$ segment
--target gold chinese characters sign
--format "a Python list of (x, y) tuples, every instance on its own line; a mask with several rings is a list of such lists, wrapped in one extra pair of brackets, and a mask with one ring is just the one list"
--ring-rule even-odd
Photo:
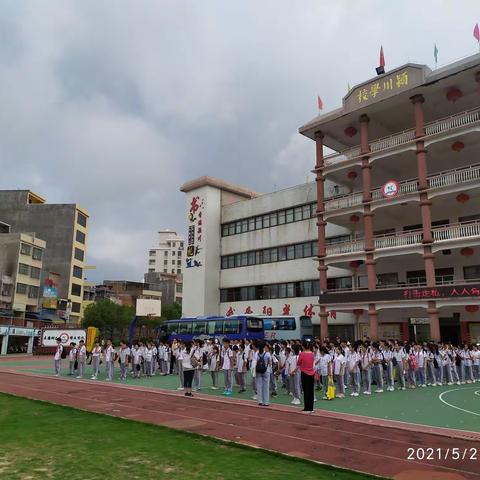
[(424, 81), (426, 70), (420, 66), (409, 65), (390, 73), (382, 75), (371, 81), (358, 86), (351, 90), (344, 99), (344, 107), (346, 111), (351, 111), (398, 94), (421, 85)]

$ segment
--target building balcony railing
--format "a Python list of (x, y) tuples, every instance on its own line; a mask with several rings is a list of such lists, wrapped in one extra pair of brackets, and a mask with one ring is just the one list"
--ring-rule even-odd
[[(474, 109), (430, 122), (425, 125), (425, 135), (422, 139), (451, 131), (475, 124), (480, 122), (480, 107)], [(415, 135), (415, 129), (411, 128), (370, 142), (370, 152), (375, 153), (405, 145), (416, 140)], [(347, 161), (360, 156), (361, 148), (357, 146), (340, 152), (331, 154), (324, 157), (325, 165), (328, 166)]]
[[(432, 234), (434, 243), (441, 243), (446, 241), (466, 239), (476, 237), (480, 237), (480, 221), (465, 222), (450, 224), (432, 229)], [(388, 249), (422, 245), (423, 235), (423, 230), (414, 230), (412, 231), (395, 234), (387, 234), (374, 237), (374, 242), (375, 250), (383, 250)], [(327, 257), (332, 256), (346, 255), (359, 252), (365, 250), (365, 241), (361, 239), (326, 246), (326, 253)]]
[[(478, 181), (480, 181), (480, 164), (476, 164), (468, 166), (440, 172), (428, 177), (429, 188), (432, 190)], [(363, 197), (361, 191), (329, 199), (325, 201), (325, 211), (329, 212), (353, 207), (362, 205)], [(400, 182), (397, 197), (401, 197), (418, 192), (418, 179), (412, 179)], [(379, 201), (384, 200), (381, 186), (371, 190), (372, 201)]]

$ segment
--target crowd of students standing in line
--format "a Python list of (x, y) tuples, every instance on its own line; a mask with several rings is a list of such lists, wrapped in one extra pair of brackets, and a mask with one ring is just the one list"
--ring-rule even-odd
[[(239, 386), (238, 394), (247, 392), (248, 373), (251, 373), (253, 396), (260, 406), (269, 406), (270, 396), (278, 396), (279, 384), (291, 396), (293, 405), (300, 405), (302, 391), (304, 396), (304, 411), (312, 412), (315, 399), (314, 390), (324, 389), (323, 399), (327, 399), (326, 391), (329, 380), (336, 385), (336, 398), (345, 398), (346, 388), (351, 388), (351, 397), (372, 394), (372, 384), (376, 384), (375, 393), (395, 390), (395, 381), (399, 390), (409, 388), (470, 383), (480, 381), (480, 350), (477, 345), (464, 345), (456, 346), (446, 343), (413, 343), (394, 341), (358, 341), (354, 343), (330, 340), (309, 342), (296, 340), (271, 343), (247, 340), (233, 341), (206, 340), (184, 341), (135, 343), (130, 347), (123, 341), (116, 350), (109, 339), (104, 344), (96, 343), (88, 360), (92, 365), (92, 379), (97, 379), (101, 363), (105, 361), (107, 382), (113, 379), (115, 361), (119, 363), (121, 380), (125, 380), (129, 374), (133, 377), (178, 374), (180, 382), (178, 390), (184, 390), (187, 397), (193, 396), (192, 391), (201, 391), (204, 372), (210, 373), (213, 391), (219, 389), (219, 375), (223, 373), (224, 396), (232, 395), (234, 383)], [(83, 379), (87, 357), (85, 345), (81, 340), (78, 346), (71, 343), (69, 353), (69, 375)], [(59, 376), (63, 348), (58, 338), (55, 356), (55, 374)]]

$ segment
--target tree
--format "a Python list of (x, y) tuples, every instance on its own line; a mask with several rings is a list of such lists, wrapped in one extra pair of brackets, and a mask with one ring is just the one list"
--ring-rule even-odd
[(177, 319), (181, 318), (182, 309), (181, 305), (177, 303), (173, 303), (173, 304), (162, 305), (162, 319), (165, 320), (170, 320)]
[(128, 327), (135, 314), (135, 309), (130, 306), (125, 306), (116, 304), (107, 299), (96, 302), (87, 306), (82, 324), (84, 328), (91, 326), (98, 328), (104, 338), (107, 337), (116, 340), (125, 337), (128, 333)]

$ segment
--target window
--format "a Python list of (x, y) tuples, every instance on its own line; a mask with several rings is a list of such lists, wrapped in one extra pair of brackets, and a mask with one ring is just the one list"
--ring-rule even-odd
[(228, 235), (234, 235), (235, 233), (235, 223), (232, 223), (228, 225)]
[(178, 324), (178, 328), (177, 330), (179, 334), (191, 334), (192, 330), (192, 323), (188, 322), (183, 322)]
[(473, 221), (480, 220), (480, 214), (474, 214), (476, 215), (471, 215), (459, 217), (458, 220), (460, 222), (469, 222)]
[(263, 218), (263, 228), (269, 228), (270, 226), (270, 215), (264, 215)]
[(327, 281), (327, 289), (330, 290), (351, 290), (352, 288), (352, 277), (339, 277), (335, 278), (328, 278)]
[(311, 257), (312, 255), (312, 242), (308, 242), (308, 243), (303, 244), (303, 257), (306, 258)]
[(181, 274), (182, 270), (181, 272), (181, 269), (177, 269), (177, 274)]
[(192, 334), (195, 335), (201, 335), (206, 334), (206, 330), (207, 322), (201, 321), (203, 322), (197, 321), (199, 322), (193, 322), (192, 325)]
[(296, 296), (295, 287), (295, 283), (288, 283), (287, 286), (287, 297), (292, 298)]
[(82, 279), (83, 274), (83, 270), (81, 267), (74, 265), (73, 268), (73, 276), (77, 278)]
[(80, 313), (81, 305), (80, 303), (76, 302), (72, 302), (72, 313)]
[(294, 221), (301, 221), (303, 219), (302, 216), (302, 207), (296, 207), (294, 210)]
[(86, 238), (86, 234), (78, 230), (76, 232), (76, 241), (82, 244), (85, 244)]
[(260, 217), (260, 216), (255, 218), (255, 228), (256, 230), (264, 228), (263, 227), (262, 217)]
[(74, 258), (79, 261), (83, 261), (84, 259), (84, 251), (78, 248), (75, 248), (74, 253)]
[(181, 260), (177, 260), (177, 266), (180, 266), (182, 262)]
[(242, 224), (241, 222), (237, 222), (235, 225), (235, 233), (238, 234), (242, 233)]
[(278, 222), (277, 212), (270, 214), (269, 223), (271, 227), (277, 226)]
[(242, 220), (241, 223), (241, 232), (243, 233), (248, 232), (248, 227), (249, 223), (248, 220)]
[(21, 243), (20, 253), (24, 255), (26, 255), (30, 256), (31, 254), (31, 246), (23, 243)]
[(41, 260), (42, 260), (43, 255), (43, 251), (41, 248), (33, 247), (32, 259), (40, 261)]
[(248, 265), (254, 265), (255, 263), (255, 252), (248, 252)]
[(172, 269), (171, 272), (173, 274), (175, 274), (175, 269)]
[(154, 265), (155, 264), (155, 260), (154, 259), (150, 259), (149, 261), (149, 265)]
[(156, 251), (154, 250), (150, 250), (149, 253), (150, 256), (155, 256)]
[(28, 285), (21, 283), (17, 283), (16, 288), (16, 293), (24, 295), (27, 294)]
[(302, 281), (304, 282), (299, 282), (299, 292), (298, 292), (300, 297), (312, 296), (312, 282), (310, 281)]
[(181, 251), (177, 251), (177, 256), (180, 257), (182, 256), (182, 252)]
[(71, 295), (76, 296), (81, 296), (81, 294), (82, 286), (78, 284), (72, 283), (71, 291)]
[(294, 220), (294, 209), (290, 209), (286, 210), (286, 223), (292, 223)]
[(397, 271), (392, 273), (382, 273), (377, 275), (377, 286), (397, 286), (398, 284), (398, 275)]
[(285, 261), (287, 258), (286, 247), (279, 247), (278, 250), (278, 261)]
[(279, 212), (278, 213), (278, 225), (285, 224), (286, 222), (286, 213), (285, 211), (281, 211)]
[(31, 298), (38, 298), (39, 296), (39, 287), (30, 285), (28, 289), (28, 297)]
[(23, 264), (24, 263), (19, 263), (18, 273), (24, 275), (29, 275), (30, 269), (29, 265)]
[(167, 273), (167, 269), (165, 267), (163, 271), (165, 273)]
[(410, 271), (406, 273), (406, 275), (407, 283), (411, 285), (419, 285), (426, 284), (426, 274), (424, 270), (419, 270), (421, 271)]
[(454, 268), (437, 268), (439, 269), (435, 269), (435, 271), (436, 283), (440, 285), (450, 284), (454, 282)]
[(149, 268), (148, 271), (150, 273), (154, 272), (156, 270), (153, 268)]
[(30, 274), (31, 278), (38, 279), (40, 278), (41, 272), (40, 268), (35, 267), (31, 266), (33, 267), (30, 267)]
[(287, 249), (286, 253), (287, 255), (287, 260), (293, 260), (295, 257), (295, 248), (292, 244), (292, 246), (288, 246)]
[(229, 232), (228, 225), (223, 225), (222, 228), (222, 235), (223, 237), (228, 236), (228, 230)]
[(240, 320), (225, 320), (224, 322), (223, 329), (223, 333), (226, 334), (239, 334), (240, 332)]
[(282, 317), (278, 318), (264, 319), (264, 330), (296, 330), (296, 323), (294, 318), (283, 318)]
[(82, 213), (77, 211), (77, 223), (83, 227), (86, 227), (87, 225), (87, 217), (83, 214)]
[(465, 280), (480, 279), (480, 265), (474, 265), (472, 266), (467, 266), (463, 267), (464, 278)]
[(302, 219), (305, 220), (311, 218), (311, 210), (310, 205), (304, 205), (302, 208)]
[(255, 220), (254, 218), (250, 218), (248, 221), (248, 231), (254, 231), (255, 229)]
[(270, 261), (273, 262), (277, 262), (278, 260), (278, 249), (276, 248), (272, 248), (270, 251)]

